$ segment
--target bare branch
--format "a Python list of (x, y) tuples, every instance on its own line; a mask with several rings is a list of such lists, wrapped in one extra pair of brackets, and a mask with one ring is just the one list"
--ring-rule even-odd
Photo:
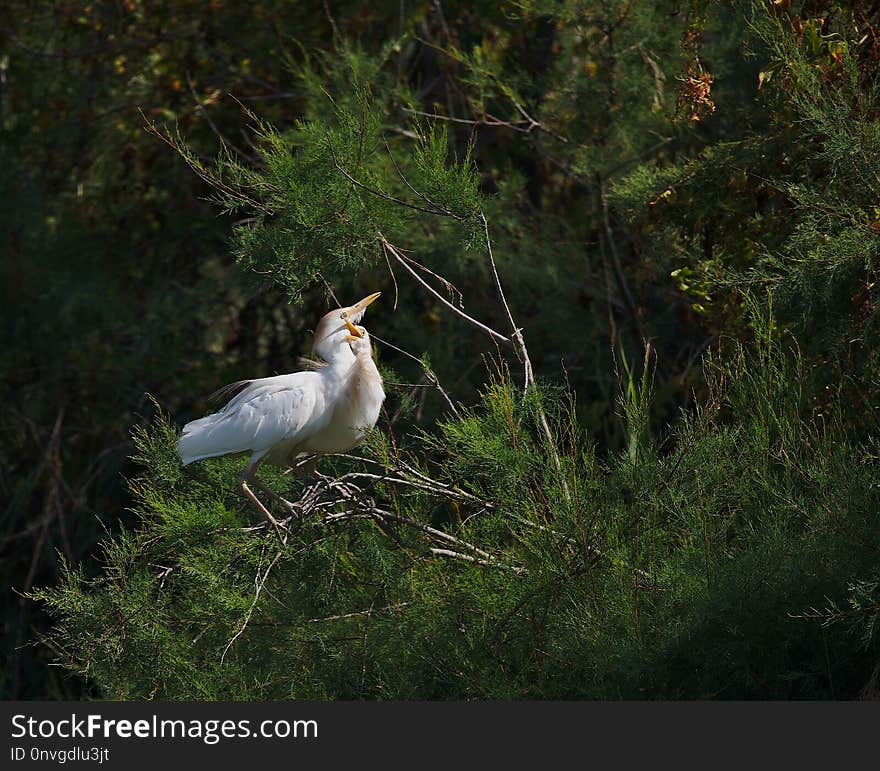
[(449, 294), (451, 298), (457, 299), (459, 308), (463, 308), (463, 294), (452, 282), (406, 254), (402, 250), (398, 249), (400, 256), (415, 268), (437, 279), (442, 284)]
[[(487, 252), (497, 291), (506, 313), (512, 330), (512, 337), (515, 342), (515, 348), (520, 359), (524, 365), (525, 391), (534, 385), (534, 375), (532, 366), (521, 330), (514, 320), (504, 293), (494, 258), (488, 226), (488, 222), (482, 210), (479, 215), (485, 234)], [(564, 476), (561, 461), (556, 448), (556, 443), (544, 410), (538, 405), (538, 419), (548, 447), (553, 457), (560, 484), (567, 500), (569, 499), (569, 491)]]
[(380, 234), (381, 244), (416, 280), (444, 305), (469, 323), (484, 332), (501, 344), (512, 348), (513, 344), (509, 338), (473, 318), (445, 298), (433, 287), (424, 280), (408, 263), (398, 250)]
[(518, 574), (526, 573), (526, 568), (511, 566), (504, 563), (477, 558), (466, 554), (443, 548), (431, 547), (429, 550), (431, 554), (463, 560), (490, 567), (499, 567), (511, 570)]
[(486, 113), (484, 118), (472, 119), (461, 118), (407, 108), (401, 108), (405, 112), (412, 115), (453, 123), (475, 127), (500, 128), (506, 128), (521, 134), (530, 134), (537, 130), (543, 132), (565, 144), (569, 144), (570, 140), (554, 131), (541, 122), (532, 118), (519, 103), (508, 95), (511, 102), (520, 114), (523, 115), (523, 119), (518, 121), (505, 121)]
[(376, 340), (382, 344), (399, 352), (416, 362), (422, 367), (425, 378), (435, 387), (444, 399), (452, 412), (456, 417), (460, 417), (460, 413), (451, 398), (441, 384), (435, 373), (430, 368), (426, 367), (424, 362), (420, 359), (412, 354), (382, 339), (371, 333), (371, 338)]
[(493, 254), (487, 219), (484, 213), (480, 212), (479, 217), (482, 223), (486, 240), (487, 252), (497, 291), (509, 321), (517, 355), (524, 364), (525, 372), (524, 371), (525, 388), (528, 389), (534, 382), (533, 368), (520, 330), (515, 323), (504, 293)]
[(250, 606), (243, 620), (239, 629), (226, 645), (220, 659), (220, 663), (223, 663), (228, 652), (237, 639), (243, 634), (249, 623), (260, 596), (272, 570), (283, 555), (286, 544), (290, 533), (286, 531), (281, 538), (281, 546), (271, 562), (266, 569), (264, 573), (260, 574), (258, 566), (257, 575), (255, 579), (255, 592)]
[(386, 511), (377, 507), (371, 512), (381, 519), (394, 521), (402, 523), (419, 530), (439, 539), (466, 549), (475, 553), (487, 560), (494, 560), (493, 555), (468, 542), (458, 538), (438, 529), (412, 519)]
[(612, 272), (626, 308), (635, 326), (640, 339), (646, 340), (646, 338), (633, 297), (630, 291), (624, 275), (611, 224), (605, 191), (604, 182), (600, 179), (598, 183), (598, 192), (605, 235), (611, 257)]
[(252, 162), (256, 160), (255, 156), (251, 156), (243, 151), (234, 143), (222, 134), (211, 117), (205, 105), (202, 101), (198, 94), (193, 80), (189, 72), (186, 73), (187, 80), (191, 94), (196, 103), (199, 112), (205, 119), (211, 129), (221, 142), (221, 145), (229, 147), (242, 157), (247, 159)]
[(376, 609), (371, 608), (344, 614), (306, 619), (304, 623), (315, 623), (333, 621), (354, 618), (372, 613), (391, 612), (409, 606), (411, 602), (403, 602), (392, 604)]

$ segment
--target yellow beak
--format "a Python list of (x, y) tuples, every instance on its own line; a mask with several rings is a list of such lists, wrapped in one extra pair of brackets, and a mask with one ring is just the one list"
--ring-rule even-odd
[(381, 292), (376, 292), (364, 298), (349, 308), (349, 312), (352, 316), (362, 312), (381, 295)]
[(355, 339), (359, 339), (363, 337), (363, 333), (354, 325), (350, 322), (348, 318), (344, 318), (343, 320), (350, 333), (348, 340), (349, 342)]

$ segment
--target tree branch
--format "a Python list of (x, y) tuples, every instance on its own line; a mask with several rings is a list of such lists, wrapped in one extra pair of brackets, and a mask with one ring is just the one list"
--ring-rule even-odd
[(409, 265), (407, 261), (391, 243), (380, 233), (380, 239), (383, 249), (387, 250), (417, 281), (445, 306), (472, 325), (487, 334), (499, 343), (513, 349), (513, 344), (509, 338), (473, 318), (450, 302), (428, 283)]

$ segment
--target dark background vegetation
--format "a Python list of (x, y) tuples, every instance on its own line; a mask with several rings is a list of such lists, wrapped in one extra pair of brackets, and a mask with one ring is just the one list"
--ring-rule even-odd
[[(0, 12), (0, 555), (3, 575), (3, 698), (172, 697), (857, 698), (878, 696), (877, 235), (880, 233), (880, 3), (808, 2), (6, 2)], [(439, 471), (491, 500), (524, 505), (538, 522), (583, 527), (575, 509), (589, 510), (609, 564), (584, 566), (555, 546), (530, 544), (525, 555), (494, 531), (482, 534), (530, 566), (522, 590), (458, 565), (425, 567), (417, 591), (394, 583), (411, 568), (365, 537), (360, 546), (376, 561), (349, 568), (360, 577), (348, 595), (310, 596), (296, 611), (268, 610), (249, 643), (299, 678), (294, 684), (269, 682), (267, 661), (244, 658), (212, 670), (241, 610), (233, 602), (189, 637), (176, 623), (210, 614), (209, 590), (180, 587), (180, 606), (156, 602), (162, 628), (127, 639), (101, 627), (117, 607), (107, 594), (120, 589), (151, 603), (155, 586), (135, 582), (151, 575), (145, 543), (117, 536), (149, 522), (134, 460), (133, 427), (156, 425), (156, 403), (179, 425), (211, 408), (205, 397), (224, 382), (293, 370), (308, 351), (310, 326), (328, 308), (327, 284), (347, 303), (380, 289), (366, 323), (382, 337), (415, 354), (429, 353), (433, 371), (463, 406), (477, 405), (470, 423), (448, 423), (444, 402), (431, 390), (393, 386), (417, 382), (422, 370), (389, 348), (377, 354), (392, 384), (381, 430), (403, 441), (421, 431), (435, 432), (416, 454), (433, 452)], [(416, 168), (410, 140), (434, 124), (447, 130), (450, 159), (471, 156), (508, 299), (522, 327), (556, 427), (570, 420), (571, 484), (581, 484), (583, 499), (562, 505), (539, 445), (507, 454), (490, 419), (497, 395), (522, 389), (522, 372), (513, 354), (502, 354), (397, 271), (393, 277), (376, 242), (342, 248), (347, 232), (318, 232), (310, 255), (294, 228), (289, 254), (242, 235), (256, 219), (268, 238), (284, 231), (260, 211), (225, 211), (208, 200), (217, 190), (191, 169), (223, 152), (235, 164), (262, 172), (266, 154), (256, 122), (295, 132), (293, 145), (310, 148), (308, 126), (335, 126), (334, 106), (359, 105), (352, 85), (363, 84), (383, 141), (363, 167), (379, 185), (393, 179), (392, 157)], [(388, 236), (456, 284), (469, 310), (494, 327), (506, 328), (478, 240), (445, 227), (387, 217)], [(373, 576), (402, 616), (342, 633), (290, 632), (292, 617), (341, 615), (381, 601), (363, 591)], [(313, 563), (289, 570), (287, 586), (302, 588), (325, 574), (329, 557), (313, 553)], [(158, 535), (194, 550), (189, 535), (164, 530), (173, 507), (155, 495), (146, 507), (166, 517)], [(493, 392), (488, 361), (506, 355), (511, 377)], [(157, 682), (131, 659), (157, 654), (168, 679)], [(136, 453), (156, 469), (162, 427)], [(149, 477), (162, 490), (194, 490), (173, 476)], [(181, 138), (191, 164), (147, 126)], [(28, 595), (38, 587), (64, 587), (40, 605)], [(247, 520), (232, 492), (223, 505)]]

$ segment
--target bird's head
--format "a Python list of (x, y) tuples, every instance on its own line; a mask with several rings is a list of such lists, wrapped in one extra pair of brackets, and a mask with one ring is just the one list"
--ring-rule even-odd
[[(361, 327), (354, 326), (363, 318), (367, 306), (373, 302), (381, 295), (379, 291), (366, 297), (349, 307), (334, 309), (323, 316), (316, 328), (313, 347), (314, 351), (326, 361), (331, 361), (344, 344), (346, 346), (352, 342), (350, 338), (361, 339), (366, 331)], [(359, 338), (357, 332), (363, 331)]]
[(349, 333), (346, 337), (346, 340), (350, 345), (352, 352), (356, 355), (365, 352), (371, 356), (371, 343), (369, 334), (364, 326), (352, 324), (348, 319), (344, 319)]

